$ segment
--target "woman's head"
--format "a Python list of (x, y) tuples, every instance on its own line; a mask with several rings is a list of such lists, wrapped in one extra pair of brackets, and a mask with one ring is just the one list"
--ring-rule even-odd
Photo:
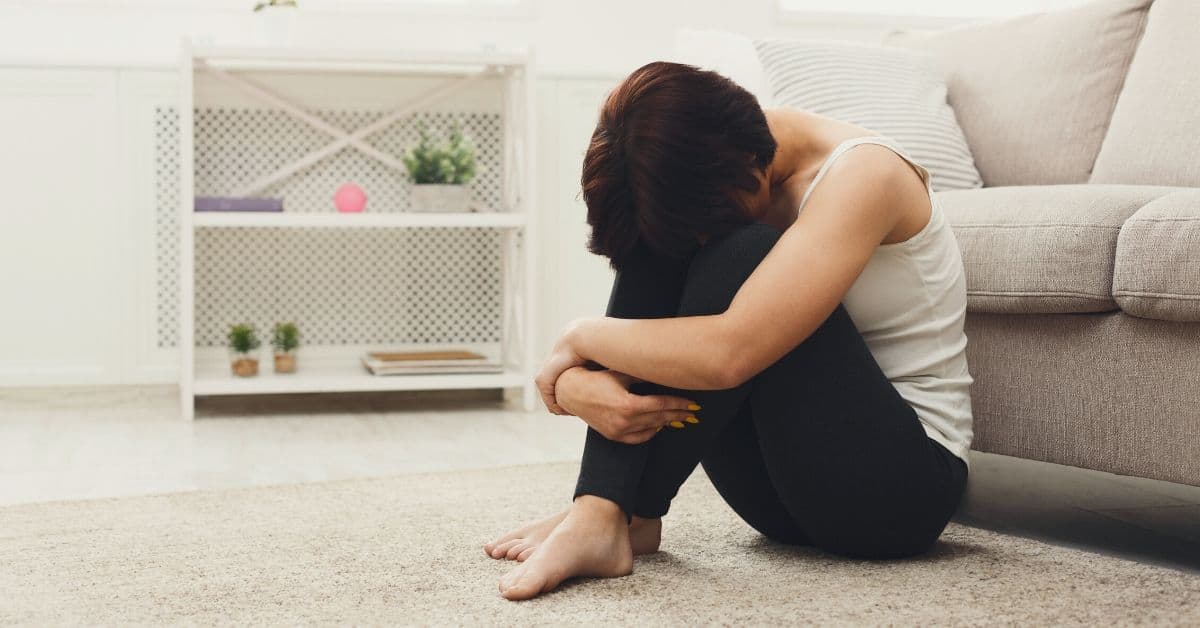
[(762, 109), (752, 94), (719, 74), (682, 64), (655, 61), (636, 70), (607, 97), (584, 159), (581, 183), (592, 233), (587, 246), (594, 253), (608, 257), (616, 269), (639, 246), (669, 257), (684, 257), (694, 251), (702, 238), (722, 234), (752, 221), (743, 200), (758, 193), (765, 170), (777, 150)]

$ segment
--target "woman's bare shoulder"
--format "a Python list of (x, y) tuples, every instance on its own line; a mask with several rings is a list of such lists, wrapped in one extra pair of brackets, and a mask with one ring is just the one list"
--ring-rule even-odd
[(832, 163), (819, 185), (813, 191), (812, 196), (804, 211), (861, 212), (864, 218), (887, 225), (885, 241), (900, 241), (919, 231), (929, 218), (931, 206), (925, 181), (906, 159), (889, 147), (874, 143), (860, 143), (847, 150)]

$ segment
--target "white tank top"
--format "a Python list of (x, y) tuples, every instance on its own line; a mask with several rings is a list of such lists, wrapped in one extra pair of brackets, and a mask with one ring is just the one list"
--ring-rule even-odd
[(835, 147), (806, 190), (800, 204), (800, 211), (832, 163), (850, 148), (866, 143), (888, 147), (908, 162), (924, 181), (932, 209), (929, 221), (917, 234), (902, 242), (880, 245), (843, 299), (844, 306), (882, 370), (901, 395), (913, 407), (929, 437), (946, 447), (952, 453), (966, 461), (973, 435), (969, 387), (973, 380), (968, 370), (965, 352), (967, 340), (963, 329), (966, 307), (966, 288), (963, 264), (958, 244), (931, 189), (929, 172), (884, 135), (852, 138)]

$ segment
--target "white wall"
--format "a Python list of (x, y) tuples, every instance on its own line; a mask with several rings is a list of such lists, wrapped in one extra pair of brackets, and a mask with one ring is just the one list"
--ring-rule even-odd
[[(844, 20), (814, 17), (811, 23), (784, 25), (777, 18), (774, 0), (533, 0), (529, 15), (497, 18), (456, 15), (424, 15), (407, 12), (300, 12), (297, 32), (302, 41), (374, 47), (477, 47), (492, 44), (502, 47), (534, 44), (542, 70), (551, 74), (621, 75), (648, 61), (665, 56), (670, 51), (675, 30), (681, 27), (726, 29), (755, 36), (817, 35), (825, 37), (872, 38), (894, 23), (875, 21), (859, 26)], [(141, 66), (170, 64), (176, 55), (178, 36), (213, 37), (221, 41), (251, 42), (260, 36), (259, 16), (247, 10), (185, 8), (198, 3), (182, 3), (183, 8), (169, 9), (173, 1), (99, 0), (0, 0), (0, 63), (53, 61), (68, 64)]]

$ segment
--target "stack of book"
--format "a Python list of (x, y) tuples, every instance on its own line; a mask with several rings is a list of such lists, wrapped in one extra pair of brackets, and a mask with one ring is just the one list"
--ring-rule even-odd
[(464, 350), (443, 350), (439, 351), (406, 351), (368, 352), (362, 356), (362, 363), (371, 374), (378, 375), (427, 374), (472, 373), (493, 373), (502, 371), (502, 365), (481, 354)]
[(223, 197), (197, 196), (195, 200), (195, 212), (202, 212), (283, 212), (283, 198), (239, 197)]

